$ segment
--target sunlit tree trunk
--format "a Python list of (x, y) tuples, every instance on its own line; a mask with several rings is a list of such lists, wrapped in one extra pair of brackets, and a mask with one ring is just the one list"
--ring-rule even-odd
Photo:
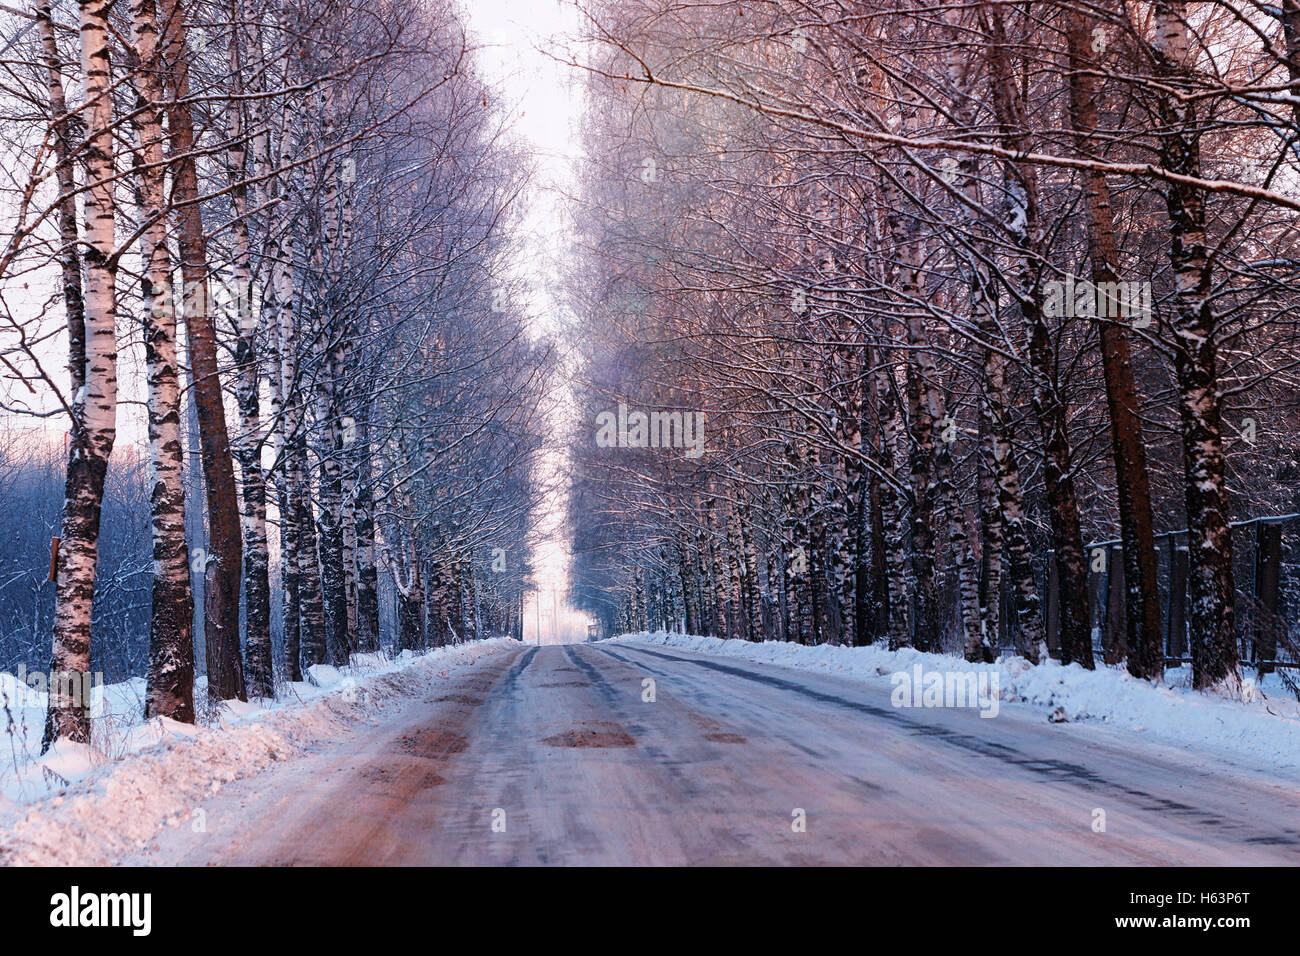
[[(85, 744), (90, 740), (89, 701), (81, 691), (89, 687), (91, 627), (102, 503), (107, 470), (116, 435), (117, 384), (115, 218), (112, 80), (109, 57), (108, 3), (103, 0), (80, 0), (81, 64), (84, 80), (86, 142), (84, 149), (87, 186), (84, 196), (85, 338), (84, 370), (73, 369), (72, 380), (84, 382), (74, 397), (68, 463), (55, 582), (55, 615), (51, 669), (53, 677), (42, 750), (61, 737)], [(70, 342), (70, 364), (78, 362), (77, 341)], [(68, 302), (71, 316), (77, 304)]]
[[(1121, 323), (1099, 315), (1097, 321), (1110, 421), (1124, 567), (1126, 638), (1129, 671), (1140, 678), (1159, 679), (1163, 674), (1163, 638), (1146, 453), (1139, 408), (1140, 400), (1132, 366), (1128, 332)], [(1096, 80), (1089, 70), (1086, 51), (1091, 46), (1093, 20), (1078, 9), (1072, 9), (1068, 31), (1071, 69), (1069, 73), (1071, 120), (1082, 153), (1088, 149), (1099, 125)], [(1096, 288), (1108, 288), (1120, 278), (1109, 187), (1104, 172), (1092, 168), (1083, 173), (1092, 282)]]
[[(244, 618), (246, 677), (250, 695), (265, 698), (274, 696), (270, 624), (271, 610), (267, 516), (266, 476), (262, 461), (263, 430), (260, 407), (261, 359), (258, 348), (259, 320), (252, 298), (252, 252), (249, 229), (245, 104), (236, 101), (228, 106), (230, 148), (227, 152), (227, 172), (234, 218), (231, 227), (233, 251), (232, 274), (237, 326), (236, 335), (237, 401), (240, 423), (234, 450), (239, 463), (242, 500)], [(242, 77), (245, 40), (240, 3), (231, 3), (232, 29), (229, 56), (232, 90), (238, 98), (245, 92)]]
[(152, 488), (153, 585), (145, 716), (162, 716), (191, 724), (195, 718), (194, 696), (193, 601), (191, 590), (189, 555), (185, 531), (184, 448), (180, 417), (181, 397), (177, 362), (176, 326), (172, 282), (172, 262), (168, 247), (162, 119), (157, 105), (163, 101), (158, 24), (154, 0), (135, 0), (131, 11), (136, 68), (134, 82), (138, 94), (135, 124), (139, 141), (139, 165), (135, 173), (140, 213), (147, 225), (142, 236), (144, 337), (148, 391), (148, 426)]

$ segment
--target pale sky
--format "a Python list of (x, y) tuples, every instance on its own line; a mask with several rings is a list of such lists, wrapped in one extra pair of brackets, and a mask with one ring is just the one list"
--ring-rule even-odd
[[(542, 52), (564, 49), (566, 36), (575, 33), (579, 20), (571, 0), (461, 0), (471, 28), (482, 47), (475, 56), (485, 78), (500, 86), (507, 107), (514, 115), (514, 135), (535, 155), (539, 174), (527, 201), (525, 225), (526, 242), (519, 268), (531, 290), (530, 308), (538, 334), (553, 332), (562, 306), (556, 284), (571, 243), (570, 221), (563, 195), (569, 192), (579, 151), (578, 134), (582, 111), (582, 77)], [(553, 633), (585, 632), (587, 617), (567, 609), (562, 600), (567, 584), (567, 538), (561, 526), (566, 502), (558, 496), (549, 499), (534, 557), (542, 590), (540, 608), (529, 599), (525, 617), (525, 638), (535, 640), (538, 623), (545, 643)], [(546, 466), (559, 472), (567, 468), (563, 452), (556, 452)], [(566, 398), (560, 405), (559, 416), (574, 415), (574, 404)]]

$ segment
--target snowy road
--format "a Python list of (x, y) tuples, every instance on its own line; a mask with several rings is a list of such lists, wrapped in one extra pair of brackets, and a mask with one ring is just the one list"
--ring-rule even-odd
[[(888, 683), (869, 684), (742, 661), (622, 644), (531, 648), (496, 654), (451, 672), (444, 691), (406, 707), (397, 718), (357, 730), (330, 748), (229, 786), (203, 806), (206, 833), (183, 826), (165, 831), (135, 863), (236, 864), (1294, 864), (1300, 861), (1300, 785), (1267, 776), (1265, 768), (1210, 768), (1210, 762), (1099, 727), (1048, 724), (1039, 712), (1007, 706), (992, 720), (971, 711), (891, 708)], [(656, 701), (643, 702), (643, 678), (655, 680)], [(805, 832), (794, 832), (795, 809), (807, 816)], [(1105, 811), (1105, 832), (1094, 832), (1095, 810)]]

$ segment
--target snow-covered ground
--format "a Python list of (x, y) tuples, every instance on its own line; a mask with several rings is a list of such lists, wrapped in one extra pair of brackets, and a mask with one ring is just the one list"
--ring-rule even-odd
[[(43, 757), (38, 754), (47, 698), (9, 674), (0, 673), (0, 734), (0, 864), (92, 864), (108, 861), (148, 839), (161, 826), (189, 825), (192, 808), (226, 784), (306, 751), (362, 720), (370, 722), (446, 678), (452, 668), (519, 645), (505, 638), (438, 649), (419, 656), (408, 652), (390, 660), (378, 655), (356, 655), (347, 668), (311, 667), (308, 682), (286, 684), (276, 701), (228, 702), (204, 724), (190, 725), (162, 718), (142, 720), (143, 678), (106, 686), (92, 697), (92, 744), (61, 742)], [(195, 697), (201, 700), (205, 689), (199, 686)]]
[(1063, 666), (1053, 660), (1036, 667), (1020, 657), (1001, 657), (992, 665), (971, 664), (958, 657), (906, 649), (891, 651), (882, 647), (806, 646), (785, 642), (751, 642), (661, 632), (621, 635), (605, 642), (655, 644), (718, 656), (730, 656), (787, 667), (820, 671), (866, 682), (889, 682), (894, 674), (912, 674), (918, 664), (925, 673), (991, 672), (996, 675), (1000, 701), (1041, 709), (1045, 719), (1074, 722), (1097, 722), (1174, 745), (1237, 755), (1283, 770), (1300, 770), (1300, 706), (1274, 673), (1253, 685), (1253, 701), (1234, 700), (1190, 689), (1190, 667), (1168, 670), (1164, 687), (1131, 677), (1123, 668), (1100, 666), (1091, 672), (1076, 664)]

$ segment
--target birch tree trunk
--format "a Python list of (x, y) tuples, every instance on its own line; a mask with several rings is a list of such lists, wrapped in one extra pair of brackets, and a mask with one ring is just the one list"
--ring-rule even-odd
[(86, 124), (84, 118), (69, 116), (61, 68), (62, 59), (58, 48), (53, 24), (50, 0), (42, 0), (35, 11), (45, 62), (56, 179), (60, 193), (58, 222), (60, 235), (59, 262), (69, 344), (69, 386), (74, 416), (79, 420), (85, 398), (86, 370), (86, 326), (78, 236), (75, 175), (72, 159), (73, 141)]
[(401, 649), (418, 650), (425, 646), (424, 618), (425, 591), (423, 583), (422, 566), (417, 553), (412, 535), (407, 535), (404, 568), (394, 565), (394, 580), (399, 594), (398, 627), (398, 644)]
[[(1018, 251), (1018, 274), (1015, 286), (1026, 335), (1034, 412), (1043, 440), (1043, 475), (1059, 596), (1060, 635), (1048, 635), (1048, 645), (1056, 637), (1063, 663), (1078, 662), (1088, 670), (1094, 667), (1087, 604), (1087, 576), (1077, 498), (1073, 480), (1067, 409), (1056, 380), (1057, 352), (1043, 310), (1042, 267), (1043, 260), (1037, 174), (1033, 166), (1005, 161), (1002, 174), (1009, 201), (1006, 227)], [(998, 5), (983, 2), (980, 9), (990, 41), (985, 48), (993, 84), (993, 98), (1001, 141), (1015, 148), (1024, 148), (1024, 130), (1028, 128), (1024, 102), (1007, 57), (1009, 42)], [(1028, 553), (1028, 538), (1007, 530), (1007, 549), (1023, 547), (1026, 553), (1019, 557), (1009, 554), (1012, 567), (1033, 568)], [(1032, 571), (1027, 571), (1015, 591), (1026, 598), (1016, 611), (1022, 626), (1033, 626), (1028, 595)], [(1042, 651), (1032, 648), (1036, 660)]]
[(300, 583), (300, 604), (302, 627), (302, 653), (304, 664), (310, 666), (326, 662), (328, 655), (327, 633), (323, 597), (324, 593), (317, 540), (317, 526), (314, 516), (310, 480), (308, 476), (306, 439), (300, 434), (295, 438), (293, 460), (294, 474), (292, 485), (296, 490), (298, 557), (297, 569)]
[[(294, 274), (296, 251), (292, 219), (281, 223), (275, 245), (272, 271), (275, 295), (280, 391), (283, 403), (281, 512), (285, 602), (285, 664), (289, 680), (301, 680), (303, 662), (308, 666), (326, 662), (326, 639), (316, 526), (312, 508), (310, 472), (307, 443), (304, 431), (306, 412), (299, 366), (301, 344), (298, 288)], [(278, 155), (279, 185), (282, 200), (288, 200), (294, 191), (292, 173), (294, 130), (287, 102), (281, 118)]]
[[(921, 253), (915, 227), (906, 212), (908, 197), (918, 195), (914, 166), (905, 162), (896, 174), (886, 169), (879, 180), (890, 241), (896, 250), (899, 309), (903, 311), (908, 355), (904, 373), (910, 438), (909, 466), (911, 494), (908, 593), (915, 608), (910, 644), (924, 651), (936, 649), (939, 638), (935, 542), (935, 454), (931, 397), (933, 358), (928, 349), (928, 337), (921, 301)], [(900, 127), (902, 135), (912, 135), (916, 126), (916, 103), (902, 101)]]
[(752, 642), (762, 641), (762, 615), (761, 598), (757, 554), (755, 547), (752, 520), (752, 512), (749, 506), (743, 503), (738, 505), (740, 537), (744, 569), (743, 588), (744, 618), (746, 623), (745, 638)]
[(354, 508), (356, 528), (358, 644), (362, 651), (372, 652), (380, 648), (379, 590), (376, 554), (376, 525), (374, 513), (373, 464), (370, 448), (369, 425), (364, 421), (358, 425), (358, 451), (357, 462), (358, 474)]
[[(244, 625), (247, 692), (259, 698), (274, 697), (274, 686), (270, 627), (271, 605), (267, 527), (266, 477), (262, 461), (263, 438), (260, 408), (261, 367), (257, 344), (260, 320), (252, 301), (252, 255), (248, 219), (247, 154), (244, 103), (237, 101), (228, 106), (230, 148), (227, 153), (227, 172), (234, 218), (231, 227), (233, 254), (232, 268), (237, 322), (236, 362), (237, 370), (237, 403), (241, 424), (234, 447), (239, 464), (242, 498)], [(243, 96), (243, 50), (246, 45), (239, 2), (231, 3), (232, 30), (229, 55), (232, 88), (236, 98)]]
[[(973, 538), (953, 490), (951, 478), (951, 452), (946, 444), (940, 446), (939, 461), (941, 496), (948, 518), (949, 538), (958, 568), (964, 655), (968, 661), (991, 661), (994, 655), (988, 623), (989, 608), (981, 604), (979, 572), (974, 553)], [(989, 264), (993, 259), (985, 225), (971, 210), (983, 209), (982, 178), (979, 158), (973, 154), (964, 154), (957, 162), (958, 181), (954, 184), (968, 201), (960, 206), (973, 250), (959, 252), (969, 278), (968, 299), (972, 322), (988, 344), (996, 333), (998, 294)], [(950, 7), (943, 12), (953, 34), (953, 42), (946, 60), (948, 80), (953, 92), (953, 114), (962, 136), (975, 129), (977, 105), (970, 89), (973, 82), (970, 75), (976, 61), (968, 60), (958, 41), (961, 35), (958, 10)], [(1005, 402), (1005, 362), (998, 348), (984, 347), (984, 365), (989, 381), (984, 401)], [(1001, 523), (984, 522), (1000, 535), (994, 544), (997, 556), (993, 561), (1001, 562)], [(1000, 566), (994, 570), (987, 561), (995, 587), (1000, 587)], [(1000, 592), (984, 595), (1000, 610)], [(996, 463), (996, 444), (993, 449)]]
[[(871, 437), (869, 449), (878, 467), (870, 470), (866, 504), (870, 512), (870, 579), (872, 583), (870, 611), (872, 624), (869, 635), (860, 635), (859, 641), (866, 643), (888, 638), (891, 618), (891, 583), (888, 572), (886, 533), (886, 508), (885, 495), (893, 491), (886, 488), (880, 474), (891, 468), (891, 461), (887, 460), (883, 437), (883, 417), (877, 417), (875, 428), (870, 430)], [(866, 405), (871, 416), (882, 416), (879, 385), (882, 372), (876, 368), (879, 352), (868, 343), (865, 362), (867, 397)]]
[(319, 115), (322, 133), (316, 140), (318, 148), (326, 150), (320, 175), (320, 230), (313, 247), (312, 260), (322, 292), (316, 307), (319, 323), (315, 337), (321, 344), (316, 359), (322, 372), (316, 379), (316, 416), (321, 432), (318, 523), (320, 534), (321, 579), (327, 623), (330, 661), (345, 665), (355, 647), (354, 606), (350, 600), (347, 564), (344, 464), (350, 439), (343, 409), (343, 379), (346, 372), (346, 332), (331, 285), (334, 273), (342, 259), (341, 248), (342, 224), (339, 189), (339, 169), (332, 150), (336, 148), (332, 87), (326, 87)]
[[(1204, 190), (1181, 182), (1165, 183), (1170, 230), (1170, 258), (1175, 291), (1174, 350), (1185, 471), (1184, 486), (1188, 528), (1189, 562), (1187, 619), (1192, 640), (1193, 678), (1196, 688), (1223, 687), (1233, 694), (1240, 692), (1231, 537), (1228, 521), (1217, 361), (1217, 323), (1212, 300), (1212, 265), (1206, 249)], [(1200, 141), (1195, 100), (1178, 95), (1191, 86), (1186, 79), (1190, 56), (1185, 3), (1157, 1), (1155, 50), (1160, 68), (1172, 91), (1161, 100), (1161, 163), (1169, 171), (1186, 176), (1200, 177)]]
[[(994, 295), (979, 315), (981, 334), (987, 344), (984, 355), (985, 385), (984, 401), (988, 467), (996, 487), (997, 517), (984, 522), (989, 538), (984, 545), (997, 553), (984, 563), (987, 570), (981, 615), (983, 656), (991, 661), (1001, 626), (1002, 587), (1001, 560), (1005, 552), (1013, 593), (1021, 652), (1030, 660), (1040, 661), (1046, 652), (1046, 640), (1019, 468), (1012, 448), (1012, 417), (1007, 385), (1006, 339), (998, 322), (999, 306)], [(1034, 245), (1037, 205), (1025, 197), (1036, 194), (1036, 184), (1026, 180), (1018, 164), (1003, 163), (1003, 186), (1007, 198), (1004, 220), (1016, 248), (1027, 251)], [(1006, 57), (1006, 39), (999, 9), (985, 8), (992, 22), (985, 27), (994, 37), (989, 49), (989, 70), (995, 86), (994, 107), (1000, 124), (1007, 131), (1023, 106)], [(1022, 294), (1032, 301), (1036, 283), (1022, 270)], [(992, 290), (992, 276), (985, 278)]]
[[(112, 79), (109, 60), (107, 0), (79, 0), (82, 72), (84, 77), (86, 130), (85, 163), (88, 184), (84, 196), (85, 327), (86, 331), (83, 383), (74, 399), (60, 540), (55, 577), (55, 609), (49, 708), (41, 751), (61, 737), (84, 744), (90, 741), (89, 707), (91, 627), (101, 512), (106, 474), (116, 435), (117, 380), (115, 223)], [(70, 361), (77, 361), (77, 343), (70, 343)]]
[(888, 583), (887, 593), (888, 645), (891, 651), (911, 644), (910, 612), (905, 544), (906, 518), (904, 512), (904, 497), (900, 491), (901, 483), (898, 478), (899, 438), (902, 428), (900, 419), (897, 382), (889, 363), (891, 357), (882, 346), (877, 349), (876, 394), (879, 403), (880, 443), (879, 457), (881, 473), (892, 480), (882, 481), (882, 513), (884, 529), (884, 561)]
[(967, 660), (990, 662), (990, 651), (1001, 646), (1001, 613), (1002, 565), (1004, 554), (1004, 526), (997, 486), (996, 444), (991, 381), (994, 371), (988, 362), (994, 350), (988, 349), (985, 354), (985, 383), (979, 411), (979, 457), (977, 485), (980, 511), (979, 525), (982, 544), (979, 598), (981, 639), (977, 648), (967, 647)]
[(137, 71), (134, 81), (138, 94), (135, 124), (139, 141), (139, 165), (136, 176), (141, 217), (148, 223), (142, 236), (144, 335), (148, 389), (148, 427), (152, 484), (151, 519), (154, 570), (148, 670), (144, 716), (164, 716), (185, 723), (194, 723), (193, 597), (191, 592), (189, 554), (185, 530), (184, 448), (180, 415), (181, 406), (172, 282), (172, 262), (167, 242), (163, 122), (157, 106), (164, 98), (157, 12), (154, 0), (134, 0), (131, 12)]
[[(266, 323), (269, 372), (267, 376), (271, 402), (271, 429), (275, 458), (272, 471), (275, 476), (276, 498), (279, 511), (279, 528), (283, 673), (287, 681), (301, 682), (301, 619), (299, 561), (299, 532), (295, 490), (292, 481), (292, 442), (294, 427), (291, 422), (290, 407), (295, 378), (287, 352), (292, 346), (292, 330), (285, 328), (286, 316), (292, 324), (292, 301), (281, 302), (281, 294), (292, 297), (292, 275), (286, 284), (283, 274), (292, 270), (292, 242), (282, 246), (282, 237), (291, 227), (288, 216), (281, 216), (275, 226), (266, 232), (263, 244), (263, 256), (271, 263), (263, 297), (263, 313)], [(259, 106), (254, 143), (258, 180), (256, 196), (259, 207), (269, 207), (277, 199), (282, 201), (288, 190), (279, 185), (273, 171), (271, 130)], [(288, 127), (284, 123), (280, 136), (286, 136)]]

